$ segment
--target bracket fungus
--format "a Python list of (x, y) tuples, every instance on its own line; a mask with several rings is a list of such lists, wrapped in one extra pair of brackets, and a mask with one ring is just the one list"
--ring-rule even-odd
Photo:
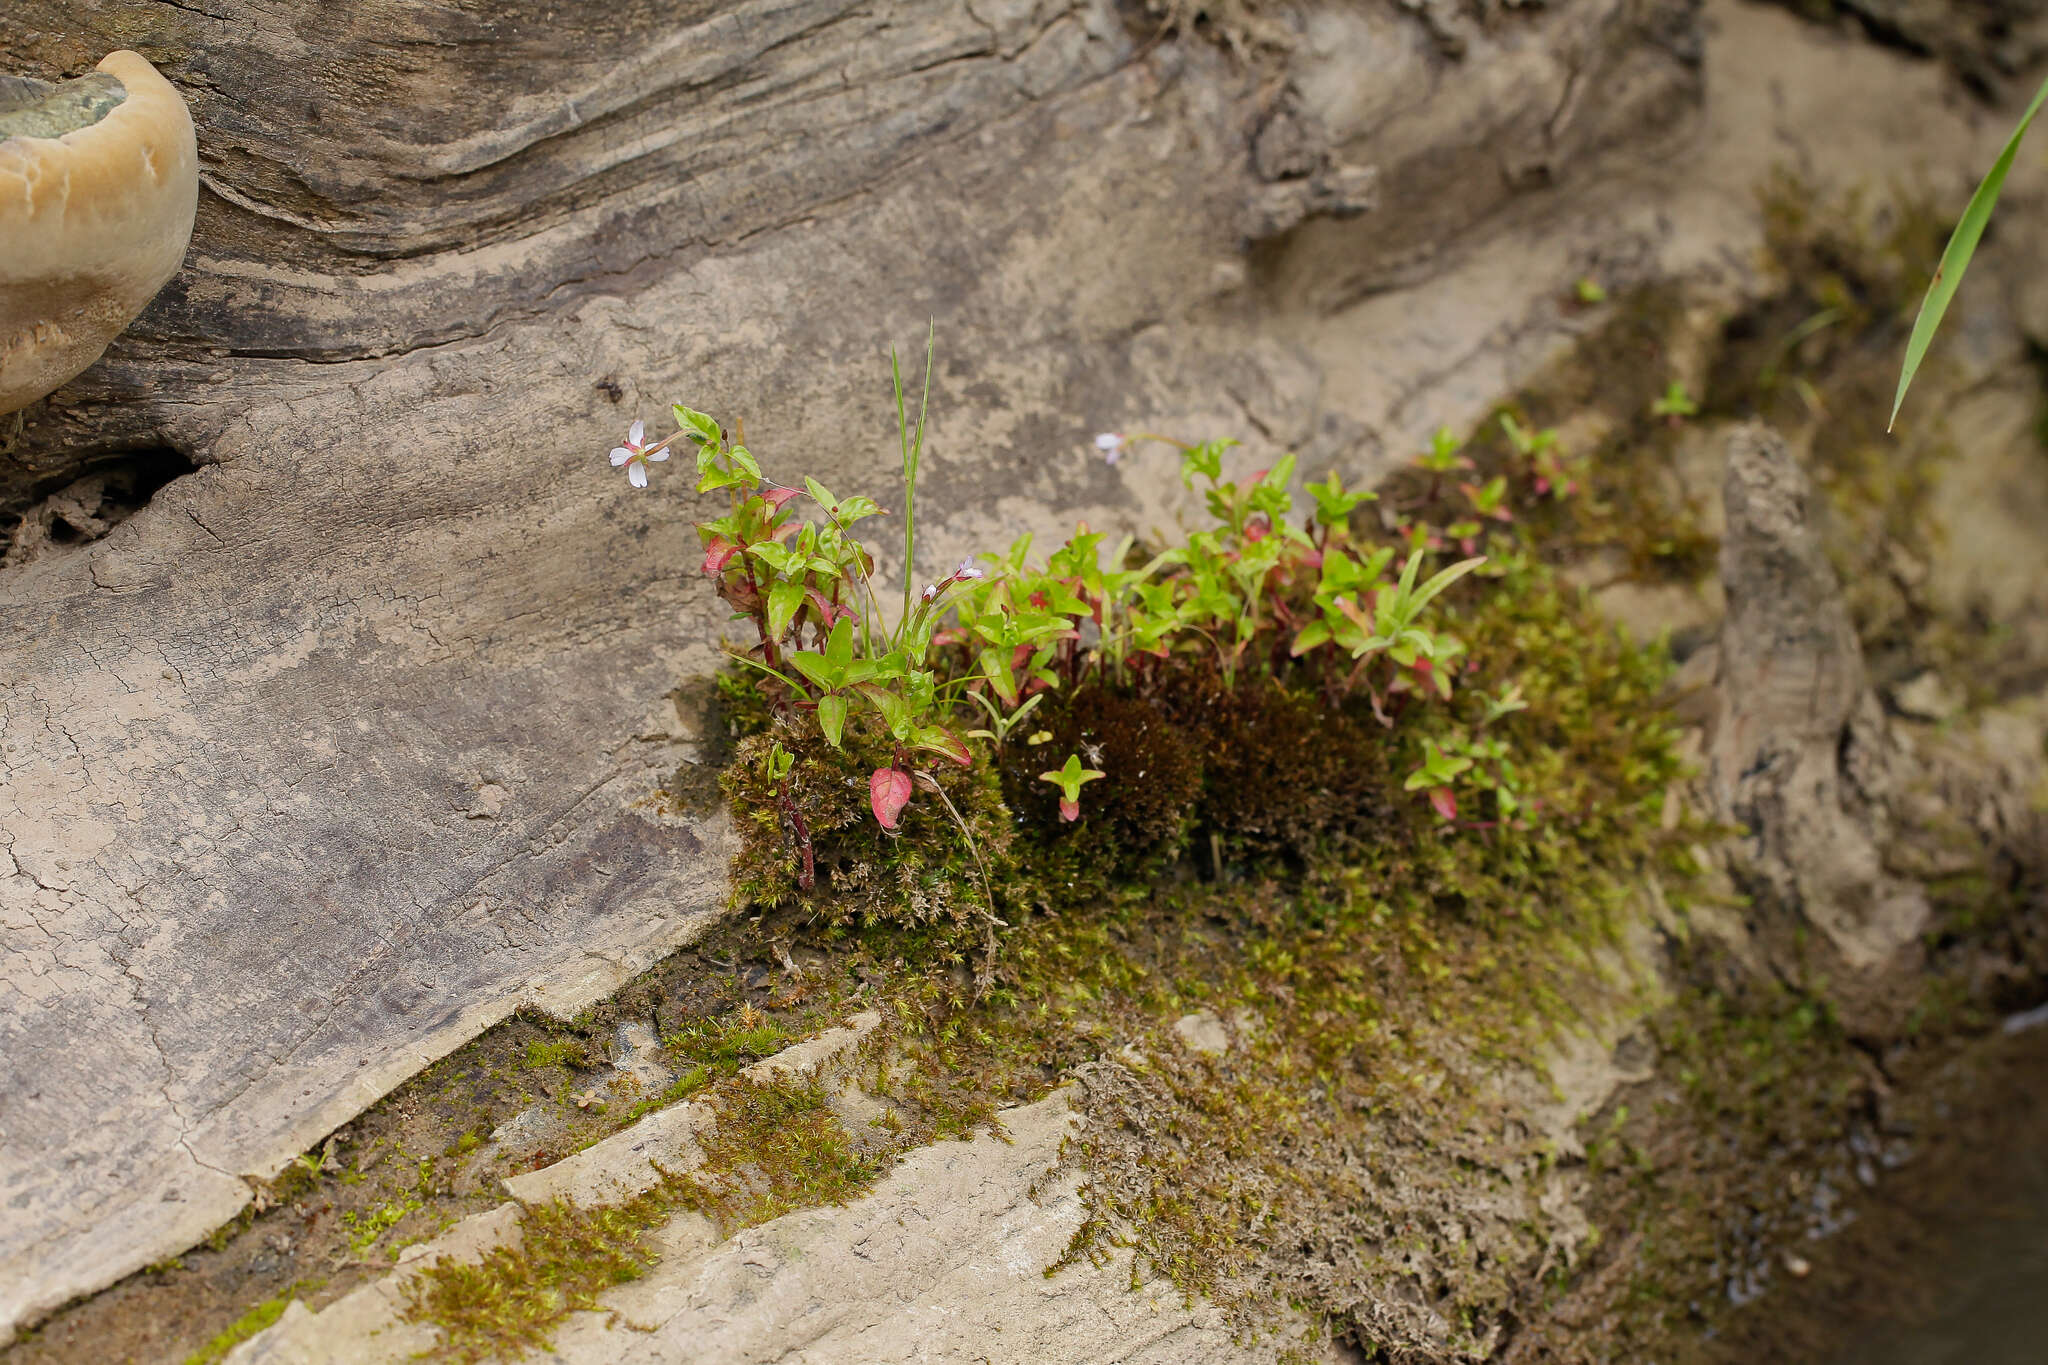
[(14, 413), (90, 367), (177, 271), (189, 244), (197, 206), (197, 145), (189, 113), (178, 91), (137, 53), (116, 50), (89, 75), (57, 84), (0, 75), (0, 414)]

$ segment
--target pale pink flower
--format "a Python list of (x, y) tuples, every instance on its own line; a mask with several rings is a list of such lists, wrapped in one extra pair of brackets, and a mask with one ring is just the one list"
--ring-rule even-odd
[(644, 423), (636, 419), (631, 425), (625, 443), (610, 452), (610, 462), (613, 467), (626, 466), (630, 485), (637, 488), (645, 488), (648, 484), (647, 463), (668, 460), (667, 442), (663, 441), (650, 448), (644, 442)]
[(1127, 446), (1127, 438), (1119, 433), (1105, 432), (1097, 435), (1094, 439), (1094, 444), (1107, 463), (1113, 466), (1118, 463)]

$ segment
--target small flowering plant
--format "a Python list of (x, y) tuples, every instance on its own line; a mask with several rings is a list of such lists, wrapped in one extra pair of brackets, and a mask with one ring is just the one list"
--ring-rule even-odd
[[(1111, 464), (1141, 442), (1166, 442), (1179, 451), (1183, 483), (1199, 491), (1212, 521), (1177, 545), (1142, 554), (1130, 536), (1114, 544), (1085, 526), (1038, 562), (1028, 536), (914, 591), (915, 499), (925, 428), (924, 406), (911, 422), (900, 369), (891, 358), (901, 445), (905, 582), (900, 607), (888, 612), (875, 583), (876, 561), (861, 532), (886, 510), (866, 495), (840, 496), (812, 477), (785, 483), (769, 477), (745, 443), (708, 414), (681, 404), (672, 409), (678, 431), (651, 445), (639, 420), (610, 458), (638, 489), (673, 446), (694, 452), (698, 494), (724, 497), (723, 514), (696, 523), (704, 572), (750, 634), (728, 651), (755, 679), (770, 713), (782, 722), (761, 774), (778, 792), (804, 890), (815, 884), (811, 832), (790, 791), (793, 746), (810, 742), (878, 757), (867, 777), (867, 809), (880, 830), (893, 834), (919, 791), (936, 795), (973, 848), (973, 839), (938, 777), (976, 767), (979, 743), (1000, 746), (1045, 697), (1094, 685), (1143, 690), (1180, 666), (1212, 667), (1226, 689), (1257, 673), (1316, 687), (1331, 705), (1361, 694), (1385, 725), (1399, 707), (1449, 701), (1465, 646), (1427, 621), (1435, 599), (1486, 561), (1474, 554), (1423, 574), (1445, 532), (1411, 544), (1395, 575), (1396, 546), (1353, 523), (1372, 492), (1346, 488), (1336, 474), (1303, 485), (1312, 509), (1296, 517), (1293, 455), (1240, 479), (1224, 477), (1232, 440), (1188, 444), (1146, 434), (1103, 433), (1094, 445)], [(1449, 782), (1491, 760), (1452, 739), (1428, 748), (1412, 782), (1449, 819)], [(1040, 775), (1059, 789), (1061, 823), (1081, 820), (1081, 787), (1106, 775), (1070, 754), (1064, 767)], [(1509, 522), (1507, 480), (1462, 485), (1471, 517)], [(1471, 466), (1443, 433), (1424, 462), (1435, 478)]]

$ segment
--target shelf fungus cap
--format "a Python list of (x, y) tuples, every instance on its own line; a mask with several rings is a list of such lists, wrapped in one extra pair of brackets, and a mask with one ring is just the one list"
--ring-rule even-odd
[(149, 62), (131, 51), (106, 55), (94, 73), (58, 85), (0, 75), (0, 415), (19, 410), (90, 367), (177, 271), (189, 244), (197, 203), (197, 156), (194, 129), (183, 99)]

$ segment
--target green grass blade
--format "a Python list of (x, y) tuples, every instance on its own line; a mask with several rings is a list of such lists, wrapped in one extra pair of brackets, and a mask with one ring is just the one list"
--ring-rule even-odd
[(1887, 430), (1894, 424), (1908, 388), (1955, 293), (1993, 211), (2020, 144), (2034, 117), (2048, 98), (2048, 81), (2044, 81), (1994, 164), (1975, 191), (1943, 253), (1912, 329)]
[(919, 418), (914, 435), (908, 423), (904, 389), (898, 357), (893, 345), (890, 352), (893, 390), (898, 413), (905, 501), (904, 581), (902, 615), (893, 638), (900, 645), (911, 617), (912, 607), (915, 521), (914, 502), (924, 434), (935, 351), (935, 318), (928, 322), (927, 356)]
[(890, 637), (892, 645), (899, 642), (910, 618), (912, 585), (912, 556), (914, 545), (914, 484), (911, 477), (911, 460), (908, 428), (899, 358), (893, 344), (890, 349), (892, 383), (898, 418), (902, 457), (902, 468), (905, 486), (905, 540), (903, 574), (902, 611), (895, 631)]

